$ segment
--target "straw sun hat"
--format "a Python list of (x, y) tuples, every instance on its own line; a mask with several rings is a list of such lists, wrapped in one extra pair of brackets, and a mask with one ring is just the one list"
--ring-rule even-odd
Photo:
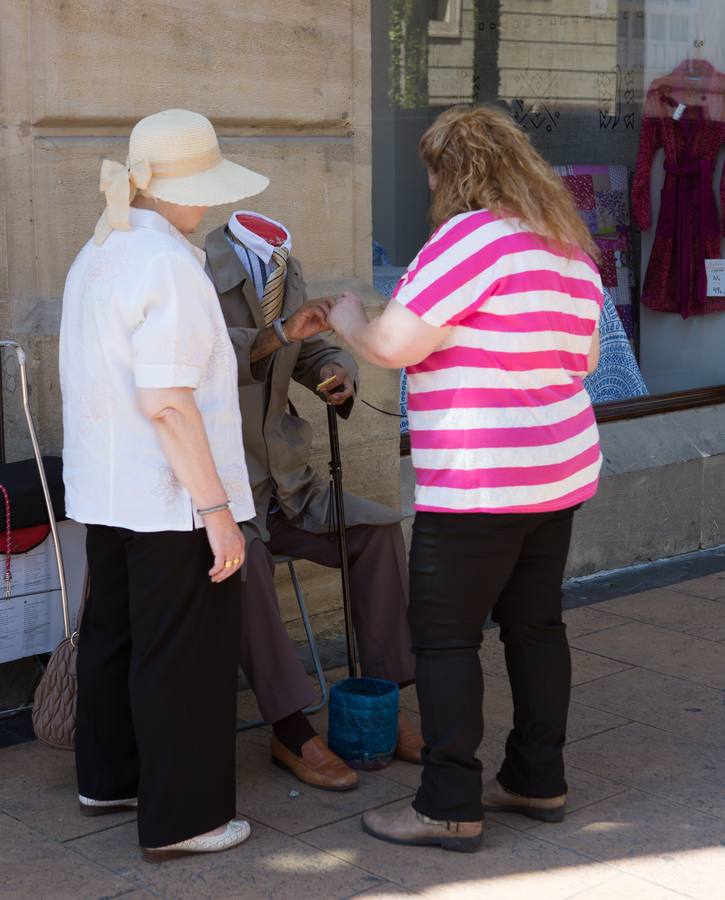
[(269, 184), (268, 178), (223, 158), (214, 129), (208, 119), (195, 112), (174, 109), (163, 111), (149, 116), (138, 122), (131, 132), (127, 165), (105, 159), (101, 168), (100, 189), (106, 196), (106, 208), (95, 229), (95, 242), (101, 245), (113, 229), (130, 230), (129, 206), (137, 192), (175, 204), (191, 206), (216, 206), (234, 202), (262, 192)]

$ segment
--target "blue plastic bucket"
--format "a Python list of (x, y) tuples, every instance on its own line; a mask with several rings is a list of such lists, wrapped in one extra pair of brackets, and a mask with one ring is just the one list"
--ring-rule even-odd
[(394, 757), (397, 741), (399, 703), (399, 689), (396, 683), (382, 679), (368, 678), (348, 678), (331, 687), (329, 705), (329, 725), (328, 746), (351, 767), (357, 769), (373, 770), (385, 767)]

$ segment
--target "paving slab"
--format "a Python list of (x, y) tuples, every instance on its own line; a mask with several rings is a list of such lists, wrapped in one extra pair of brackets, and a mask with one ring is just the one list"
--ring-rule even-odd
[(725, 640), (725, 603), (686, 594), (665, 588), (657, 589), (606, 601), (598, 605), (598, 609), (634, 620), (658, 626), (713, 641)]
[(35, 776), (38, 780), (39, 785), (52, 781), (66, 778), (69, 773), (74, 773), (74, 754), (68, 751), (56, 750), (47, 746), (36, 740), (27, 742), (4, 749), (0, 753), (0, 785), (4, 780)]
[(360, 786), (351, 791), (341, 792), (326, 791), (304, 785), (290, 773), (272, 764), (267, 740), (258, 743), (248, 742), (244, 754), (237, 753), (237, 807), (240, 814), (251, 818), (288, 835), (293, 835), (360, 813), (366, 809), (411, 794), (411, 788), (384, 778), (375, 772), (360, 772)]
[(82, 817), (78, 810), (78, 794), (73, 753), (49, 748), (36, 740), (0, 751), (0, 809), (26, 825), (54, 840), (62, 841), (108, 828), (123, 822), (135, 820), (135, 812), (126, 812), (100, 817)]
[(707, 599), (718, 600), (725, 600), (725, 572), (719, 572), (717, 573), (684, 581), (680, 581), (670, 585), (670, 589), (682, 593), (703, 597)]
[[(725, 663), (721, 646), (715, 642), (639, 622), (630, 622), (619, 626), (574, 639), (574, 644), (578, 650), (598, 655), (623, 665), (639, 666), (656, 671), (685, 678), (698, 683), (725, 689)], [(580, 678), (575, 684), (585, 683)]]
[(574, 637), (597, 632), (613, 626), (621, 624), (621, 619), (617, 616), (603, 612), (600, 604), (595, 606), (586, 606), (565, 611), (563, 617), (566, 627), (567, 635), (570, 639)]
[(386, 885), (370, 890), (344, 896), (341, 900), (362, 900), (373, 897), (380, 898), (385, 898), (385, 900), (408, 900), (412, 897), (421, 897), (420, 893), (409, 891), (386, 882)]
[(643, 879), (624, 874), (617, 876), (612, 880), (576, 895), (575, 900), (674, 900), (689, 896), (682, 893), (673, 891)]
[(700, 742), (725, 746), (725, 695), (723, 691), (686, 680), (641, 668), (633, 668), (574, 688), (572, 694), (575, 703), (581, 703), (613, 713), (624, 710), (629, 718)]
[(637, 788), (677, 804), (725, 819), (725, 747), (691, 741), (682, 735), (677, 735), (644, 725), (633, 723), (581, 741), (567, 747), (566, 758), (571, 764), (597, 775)]
[(471, 854), (449, 853), (439, 849), (399, 846), (374, 839), (364, 833), (357, 818), (348, 820), (304, 834), (304, 840), (350, 864), (358, 865), (407, 889), (432, 897), (481, 898), (488, 900), (519, 900), (530, 895), (553, 900), (562, 900), (610, 879), (614, 873), (610, 867), (596, 864), (586, 856), (569, 852), (561, 853), (557, 846), (495, 823), (487, 825), (482, 851)]
[[(668, 889), (699, 900), (712, 900), (722, 897), (725, 880), (725, 822), (685, 807), (633, 790), (577, 811), (555, 826), (538, 826), (532, 833), (559, 846), (612, 864), (622, 871)], [(613, 892), (608, 897), (618, 900), (618, 895)]]
[[(394, 900), (417, 895), (442, 900), (542, 897), (546, 900), (640, 900), (725, 897), (725, 572), (673, 584), (619, 597), (612, 594), (595, 606), (577, 606), (564, 612), (572, 648), (574, 680), (566, 756), (570, 811), (564, 823), (549, 826), (508, 814), (488, 814), (483, 851), (470, 856), (382, 844), (360, 831), (360, 812), (379, 805), (410, 802), (420, 778), (420, 768), (397, 760), (380, 772), (364, 773), (360, 790), (336, 795), (308, 788), (270, 763), (268, 726), (238, 735), (238, 809), (253, 822), (253, 840), (228, 853), (149, 867), (140, 857), (133, 813), (87, 820), (78, 814), (73, 756), (31, 741), (0, 749), (0, 895), (15, 898), (213, 897), (330, 898), (376, 897)], [(481, 656), (485, 677), (485, 737), (479, 752), (485, 780), (498, 772), (511, 719), (511, 702), (503, 652), (496, 628), (485, 630)], [(401, 706), (418, 725), (415, 686), (401, 691)], [(258, 715), (252, 692), (239, 693), (238, 712), (246, 718)], [(313, 726), (326, 737), (327, 710), (312, 717)], [(347, 676), (345, 667), (326, 673), (331, 683)]]
[(190, 900), (236, 898), (291, 900), (310, 897), (325, 898), (342, 898), (385, 885), (384, 879), (259, 823), (252, 822), (252, 836), (244, 845), (219, 854), (199, 855), (161, 864), (149, 864), (142, 860), (133, 826), (124, 826), (74, 841), (70, 845), (79, 857), (101, 865), (113, 872), (120, 873), (134, 886), (148, 890), (156, 896), (173, 900)]
[(27, 900), (31, 898), (51, 898), (55, 900), (77, 900), (81, 898), (108, 898), (124, 895), (133, 890), (134, 885), (119, 873), (114, 873), (90, 860), (80, 856), (67, 847), (52, 840), (7, 815), (0, 813), (0, 876), (2, 883), (0, 894), (4, 900)]

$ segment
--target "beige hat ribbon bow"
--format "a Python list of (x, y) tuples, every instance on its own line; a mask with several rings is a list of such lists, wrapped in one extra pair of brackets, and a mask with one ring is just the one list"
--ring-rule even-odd
[(127, 167), (115, 161), (106, 159), (102, 164), (100, 179), (100, 191), (104, 193), (106, 198), (106, 208), (98, 221), (94, 233), (95, 244), (101, 245), (113, 230), (130, 230), (130, 205), (138, 190), (147, 188), (153, 177), (151, 163), (146, 159)]

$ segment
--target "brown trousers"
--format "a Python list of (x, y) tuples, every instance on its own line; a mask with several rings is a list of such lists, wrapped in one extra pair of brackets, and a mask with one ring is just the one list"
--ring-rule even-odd
[[(267, 525), (271, 536), (268, 544), (256, 538), (247, 548), (247, 576), (242, 591), (240, 663), (255, 693), (264, 720), (270, 725), (316, 702), (316, 693), (281, 619), (274, 581), (274, 555), (285, 555), (314, 562), (332, 568), (340, 568), (340, 556), (334, 535), (309, 533), (291, 525), (282, 513), (270, 514)], [(362, 675), (385, 678), (400, 683), (413, 680), (415, 665), (407, 619), (408, 575), (404, 542), (400, 524), (376, 526), (360, 525), (347, 528), (347, 536), (352, 612)]]

